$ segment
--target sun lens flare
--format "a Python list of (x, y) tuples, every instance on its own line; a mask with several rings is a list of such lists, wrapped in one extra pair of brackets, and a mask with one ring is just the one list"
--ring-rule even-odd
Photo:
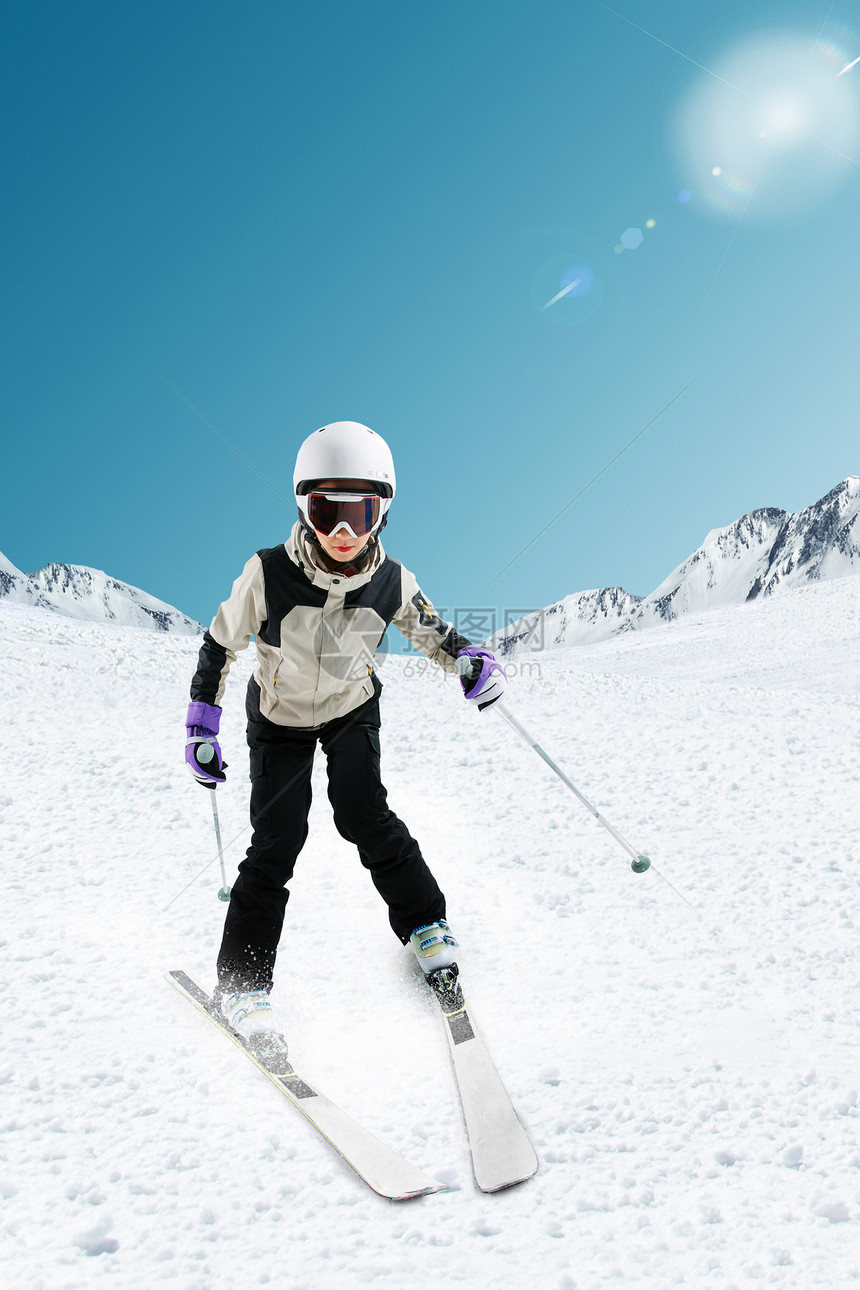
[(718, 217), (745, 218), (763, 223), (794, 217), (821, 203), (858, 168), (860, 145), (860, 76), (840, 76), (859, 46), (825, 33), (817, 44), (813, 35), (788, 32), (755, 36), (734, 47), (714, 65), (713, 77), (696, 76), (692, 89), (678, 106), (673, 124), (682, 176), (701, 198), (700, 208)]
[(808, 122), (814, 118), (815, 105), (788, 90), (781, 94), (777, 94), (765, 100), (755, 114), (754, 130), (757, 126), (759, 135), (763, 130), (771, 142), (788, 146), (798, 141), (802, 136)]

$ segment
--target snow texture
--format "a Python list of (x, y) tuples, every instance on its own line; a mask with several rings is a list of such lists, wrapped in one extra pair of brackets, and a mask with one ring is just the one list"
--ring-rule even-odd
[(81, 566), (52, 563), (37, 572), (23, 574), (0, 552), (0, 604), (8, 603), (53, 611), (65, 617), (94, 622), (106, 622), (176, 634), (197, 635), (203, 630), (202, 626), (171, 606), (141, 590), (111, 577), (101, 571)]
[[(421, 659), (382, 657), (383, 765), (392, 804), (417, 835), (446, 892), (473, 1009), (543, 1163), (535, 1180), (490, 1197), (475, 1190), (443, 1034), (411, 957), (389, 933), (385, 912), (352, 848), (334, 832), (318, 763), (309, 840), (297, 868), (273, 994), (300, 1070), (381, 1138), (450, 1187), (436, 1196), (396, 1205), (371, 1194), (261, 1075), (161, 979), (166, 968), (182, 966), (210, 984), (223, 913), (208, 796), (184, 774), (184, 717), (196, 640), (83, 622), (27, 606), (0, 604), (4, 640), (1, 805), (4, 868), (4, 1037), (0, 1074), (0, 1248), (5, 1284), (30, 1290), (287, 1288), (459, 1286), (485, 1290), (592, 1290), (596, 1287), (850, 1287), (860, 1279), (860, 1029), (858, 1025), (858, 863), (860, 859), (860, 577), (818, 583), (513, 665), (511, 708), (584, 793), (655, 865), (635, 877), (624, 853), (497, 715), (464, 705), (457, 684)], [(231, 875), (248, 840), (242, 685), (253, 660), (243, 655), (228, 688), (221, 733), (231, 777), (217, 796)]]
[(806, 584), (860, 573), (860, 477), (850, 475), (819, 501), (795, 515), (769, 507), (749, 513), (728, 527), (712, 530), (699, 548), (644, 599), (615, 588), (579, 592), (521, 619), (490, 639), (493, 648), (504, 657), (560, 646), (592, 643), (618, 633), (647, 628), (705, 610), (744, 602)]

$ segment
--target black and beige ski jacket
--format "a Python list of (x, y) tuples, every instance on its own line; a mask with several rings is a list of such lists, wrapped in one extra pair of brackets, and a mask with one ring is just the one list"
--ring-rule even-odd
[(453, 674), (458, 651), (471, 643), (439, 616), (419, 588), (416, 578), (377, 544), (362, 571), (347, 577), (323, 568), (297, 522), (287, 543), (252, 555), (204, 636), (190, 697), (220, 707), (229, 668), (254, 636), (257, 656), (254, 680), (259, 688), (260, 716), (284, 727), (315, 728), (352, 710), (374, 694), (373, 660), (386, 628), (392, 622), (418, 650)]

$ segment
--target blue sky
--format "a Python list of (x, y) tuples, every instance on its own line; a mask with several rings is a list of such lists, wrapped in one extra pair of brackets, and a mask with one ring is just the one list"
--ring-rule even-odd
[[(440, 606), (527, 610), (589, 587), (615, 585), (645, 595), (714, 528), (760, 505), (800, 510), (860, 466), (855, 387), (860, 239), (860, 67), (835, 75), (860, 53), (860, 17), (837, 3), (650, 3), (646, 1), (398, 4), (81, 3), (7, 7), (2, 58), (5, 134), (5, 395), (0, 549), (24, 571), (54, 560), (100, 567), (207, 622), (252, 551), (284, 540), (291, 511), (164, 383), (172, 383), (288, 498), (296, 447), (329, 419), (360, 419), (385, 435), (395, 452), (399, 486), (385, 541)], [(638, 249), (615, 251), (628, 228), (643, 231)]]

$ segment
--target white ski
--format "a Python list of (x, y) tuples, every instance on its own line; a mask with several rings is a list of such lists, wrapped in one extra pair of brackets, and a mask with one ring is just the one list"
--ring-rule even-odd
[(513, 1107), (493, 1061), (468, 1011), (456, 969), (454, 965), (429, 974), (427, 980), (439, 1004), (447, 1038), (470, 1146), (476, 1183), (483, 1192), (496, 1192), (532, 1177), (539, 1167), (537, 1155)]
[(185, 972), (177, 970), (166, 973), (166, 979), (251, 1059), (338, 1153), (363, 1181), (380, 1195), (393, 1200), (404, 1200), (445, 1190), (443, 1185), (408, 1162), (353, 1120), (336, 1104), (310, 1086), (284, 1058), (268, 1061), (255, 1052), (242, 1036), (228, 1025), (215, 1001)]

